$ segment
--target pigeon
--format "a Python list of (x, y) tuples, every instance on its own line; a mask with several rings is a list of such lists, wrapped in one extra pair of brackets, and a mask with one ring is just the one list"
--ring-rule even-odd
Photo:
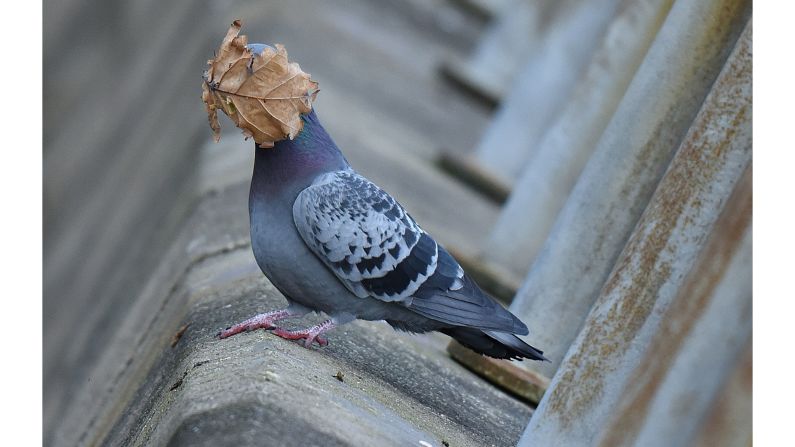
[[(541, 352), (516, 336), (529, 334), (527, 326), (478, 287), (454, 258), (424, 230), (392, 196), (353, 169), (322, 125), (314, 109), (300, 116), (304, 126), (295, 138), (276, 141), (273, 148), (255, 148), (255, 160), (249, 195), (250, 234), (253, 253), (262, 272), (289, 302), (287, 308), (260, 314), (225, 329), (217, 335), (223, 339), (245, 331), (263, 328), (282, 338), (302, 341), (306, 347), (328, 344), (325, 332), (354, 320), (385, 321), (396, 330), (412, 333), (442, 332), (474, 351), (494, 358), (547, 360)], [(304, 315), (312, 311), (325, 313), (330, 318), (317, 325), (301, 330), (287, 330), (275, 325), (280, 320)]]

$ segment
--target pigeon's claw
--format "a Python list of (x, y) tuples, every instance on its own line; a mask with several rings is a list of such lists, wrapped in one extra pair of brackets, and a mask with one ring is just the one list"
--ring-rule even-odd
[(274, 322), (290, 317), (290, 316), (295, 315), (286, 309), (282, 309), (257, 315), (244, 321), (229, 327), (221, 331), (216, 335), (221, 339), (223, 339), (242, 332), (258, 329), (270, 329), (275, 327)]
[(321, 346), (325, 346), (328, 344), (328, 340), (326, 338), (319, 336), (313, 336), (305, 331), (291, 331), (281, 328), (277, 328), (272, 331), (272, 333), (282, 338), (290, 340), (298, 340), (303, 339), (305, 340), (304, 345), (305, 347), (310, 348), (313, 342), (317, 342)]
[(336, 326), (332, 320), (326, 320), (326, 321), (318, 325), (306, 329), (293, 331), (288, 330), (281, 328), (277, 328), (272, 331), (272, 333), (282, 338), (290, 340), (304, 340), (304, 346), (309, 349), (315, 341), (321, 346), (325, 346), (329, 343), (326, 338), (321, 336), (321, 334)]

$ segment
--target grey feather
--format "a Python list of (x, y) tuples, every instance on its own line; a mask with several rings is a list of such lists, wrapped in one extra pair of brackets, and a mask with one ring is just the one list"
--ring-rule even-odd
[(393, 198), (370, 181), (350, 169), (323, 174), (299, 194), (293, 205), (293, 217), (298, 232), (309, 247), (334, 273), (352, 293), (362, 298), (370, 296), (389, 302), (407, 302), (413, 293), (435, 272), (439, 246), (417, 224)]

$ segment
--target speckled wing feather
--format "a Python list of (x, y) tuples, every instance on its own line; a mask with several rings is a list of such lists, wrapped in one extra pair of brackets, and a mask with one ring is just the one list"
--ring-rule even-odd
[(454, 258), (419, 227), (394, 198), (365, 178), (351, 170), (325, 173), (299, 194), (293, 206), (293, 218), (299, 233), (310, 248), (332, 271), (349, 290), (359, 297), (371, 296), (387, 302), (399, 302), (425, 317), (451, 325), (527, 334), (526, 326), (484, 293), (469, 279)]
[(394, 199), (370, 181), (351, 170), (328, 173), (321, 176), (310, 186), (300, 193), (293, 206), (294, 220), (299, 233), (310, 248), (354, 294), (360, 297), (372, 296), (385, 301), (406, 301), (437, 269), (438, 247), (435, 241), (427, 235)]

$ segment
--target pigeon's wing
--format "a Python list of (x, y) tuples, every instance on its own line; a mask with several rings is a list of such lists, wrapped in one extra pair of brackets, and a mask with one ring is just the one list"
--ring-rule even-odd
[(372, 297), (389, 302), (400, 302), (421, 315), (452, 325), (461, 325), (526, 334), (527, 329), (522, 323), (484, 293), (467, 277), (458, 263), (422, 229), (394, 198), (367, 179), (351, 170), (324, 173), (299, 194), (293, 205), (293, 216), (297, 230), (307, 245), (352, 293), (360, 297)]
[(293, 205), (294, 221), (300, 235), (313, 252), (329, 267), (351, 292), (360, 297), (372, 296), (385, 301), (406, 301), (436, 269), (438, 254), (437, 245), (416, 223), (392, 197), (365, 178), (350, 170), (325, 173), (299, 194)]

